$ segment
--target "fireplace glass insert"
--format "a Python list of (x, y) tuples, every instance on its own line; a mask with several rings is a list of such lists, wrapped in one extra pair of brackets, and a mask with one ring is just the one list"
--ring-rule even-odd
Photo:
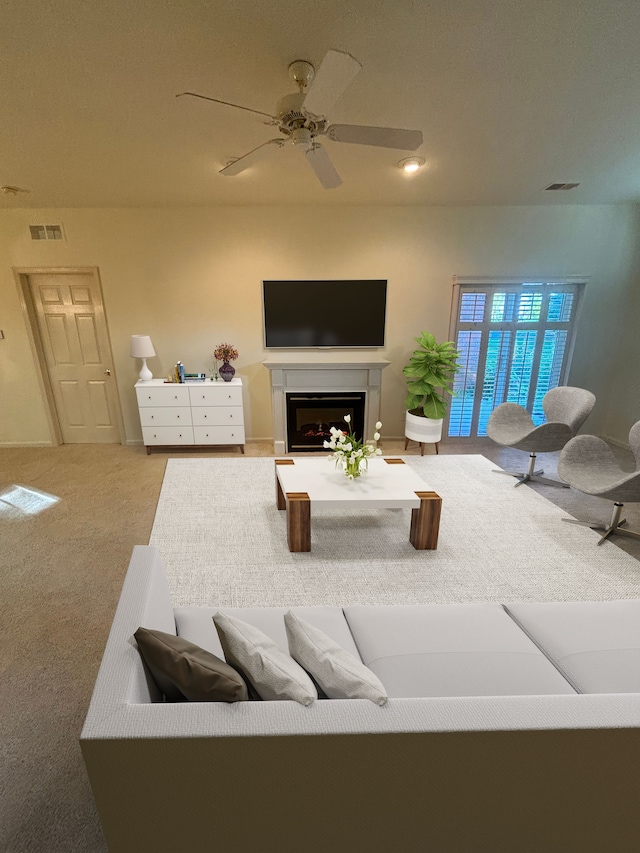
[(308, 393), (287, 393), (287, 452), (323, 450), (323, 441), (329, 439), (331, 426), (347, 432), (348, 426), (344, 420), (344, 415), (350, 415), (352, 428), (357, 437), (363, 437), (366, 392), (336, 392)]

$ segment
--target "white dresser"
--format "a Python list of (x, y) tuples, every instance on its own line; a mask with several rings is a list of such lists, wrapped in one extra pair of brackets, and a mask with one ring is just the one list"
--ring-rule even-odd
[(149, 454), (152, 446), (191, 445), (238, 445), (243, 453), (245, 440), (242, 395), (242, 379), (234, 377), (230, 382), (221, 381), (187, 382), (180, 384), (165, 383), (161, 378), (144, 382), (139, 380), (135, 385), (144, 442)]

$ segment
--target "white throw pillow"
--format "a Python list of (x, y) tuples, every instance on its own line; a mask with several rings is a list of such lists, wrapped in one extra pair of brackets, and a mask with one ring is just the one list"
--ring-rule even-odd
[(375, 674), (360, 661), (344, 649), (323, 632), (289, 610), (284, 617), (290, 653), (293, 658), (313, 676), (319, 686), (330, 699), (348, 699), (361, 698), (368, 699), (379, 705), (384, 705), (388, 698), (384, 686)]
[(251, 682), (261, 699), (266, 700), (294, 700), (304, 705), (309, 705), (313, 700), (318, 698), (316, 689), (308, 675), (295, 661), (292, 657), (284, 652), (264, 633), (250, 624), (236, 618), (218, 612), (213, 618), (227, 663), (241, 670)]

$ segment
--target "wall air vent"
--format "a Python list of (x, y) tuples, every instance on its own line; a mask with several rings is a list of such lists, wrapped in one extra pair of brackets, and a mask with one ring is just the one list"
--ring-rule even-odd
[(559, 182), (557, 183), (553, 183), (545, 187), (545, 191), (571, 190), (579, 186), (579, 183), (563, 183)]
[(45, 225), (29, 225), (30, 235), (32, 240), (65, 240), (64, 230), (63, 229), (62, 224), (49, 224)]

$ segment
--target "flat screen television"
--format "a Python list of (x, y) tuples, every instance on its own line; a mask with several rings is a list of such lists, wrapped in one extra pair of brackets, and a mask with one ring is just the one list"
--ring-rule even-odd
[(356, 280), (264, 281), (263, 287), (264, 340), (266, 348), (313, 348), (322, 347), (351, 348), (384, 347), (387, 280)]

